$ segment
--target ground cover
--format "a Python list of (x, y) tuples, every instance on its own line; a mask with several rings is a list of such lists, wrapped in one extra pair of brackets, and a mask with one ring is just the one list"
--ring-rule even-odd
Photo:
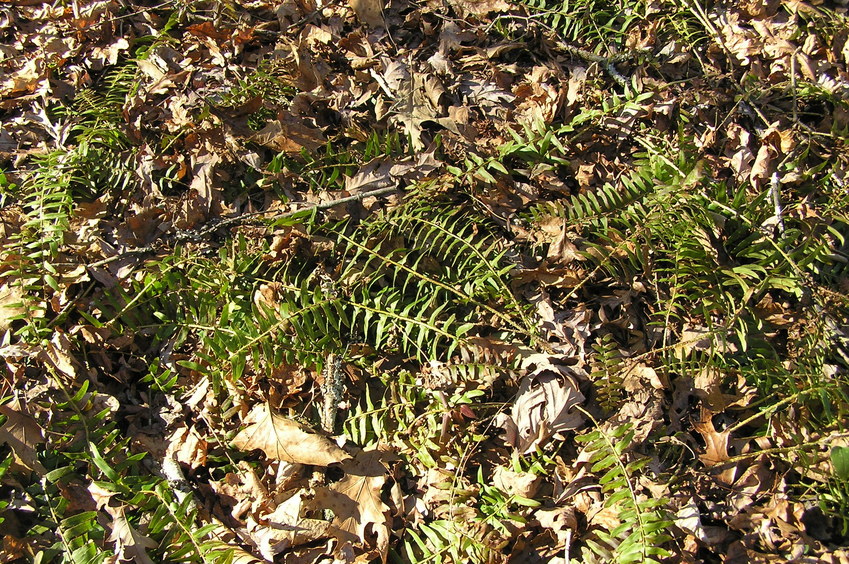
[(849, 472), (847, 417), (849, 234), (847, 168), (849, 27), (841, 7), (793, 1), (711, 2), (607, 0), (353, 1), (134, 2), (13, 0), (0, 7), (0, 308), (0, 352), (5, 363), (0, 398), (0, 561), (75, 562), (841, 562), (847, 559)]

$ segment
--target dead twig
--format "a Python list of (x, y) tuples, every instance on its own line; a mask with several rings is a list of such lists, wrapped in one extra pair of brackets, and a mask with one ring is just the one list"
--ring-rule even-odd
[[(398, 186), (389, 186), (317, 204), (308, 204), (304, 202), (298, 202), (294, 205), (304, 205), (304, 207), (270, 215), (268, 210), (246, 213), (241, 215), (212, 222), (200, 229), (176, 232), (175, 238), (176, 242), (200, 241), (217, 230), (260, 221), (273, 221), (283, 219), (307, 212), (312, 213), (372, 197), (382, 196), (399, 190)], [(124, 250), (113, 256), (85, 265), (89, 268), (96, 268), (104, 266), (127, 257), (146, 254), (156, 251), (158, 247), (153, 244)]]

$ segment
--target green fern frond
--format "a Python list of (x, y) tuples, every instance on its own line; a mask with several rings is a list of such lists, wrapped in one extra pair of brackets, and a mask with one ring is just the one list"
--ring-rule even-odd
[(594, 369), (590, 375), (596, 395), (596, 399), (604, 411), (608, 413), (614, 410), (622, 404), (624, 390), (623, 385), (624, 378), (623, 371), (623, 359), (618, 344), (610, 333), (605, 333), (592, 346), (595, 352)]
[(631, 25), (641, 19), (630, 4), (628, 10), (621, 2), (614, 0), (522, 0), (515, 3), (526, 7), (533, 14), (540, 19), (567, 41), (579, 41), (584, 45), (588, 44), (599, 50), (604, 48), (598, 43), (607, 43), (607, 49), (620, 45)]
[(642, 499), (636, 490), (636, 477), (649, 461), (645, 458), (634, 458), (628, 454), (634, 438), (633, 424), (629, 423), (622, 424), (609, 431), (602, 428), (588, 413), (596, 428), (585, 435), (576, 436), (576, 440), (585, 444), (584, 449), (591, 454), (589, 460), (591, 473), (598, 476), (602, 491), (605, 495), (604, 507), (616, 508), (621, 524), (610, 531), (594, 531), (598, 540), (587, 539), (587, 545), (596, 554), (613, 562), (659, 562), (659, 558), (671, 556), (670, 552), (662, 546), (671, 539), (664, 531), (671, 525), (664, 509), (666, 499)]

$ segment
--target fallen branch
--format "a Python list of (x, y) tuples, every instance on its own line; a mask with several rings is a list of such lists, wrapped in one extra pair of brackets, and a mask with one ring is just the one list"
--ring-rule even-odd
[[(360, 201), (368, 197), (375, 197), (395, 192), (400, 189), (396, 186), (382, 188), (316, 204), (309, 204), (305, 202), (296, 202), (295, 206), (303, 204), (303, 208), (277, 213), (273, 215), (264, 216), (270, 212), (267, 210), (242, 214), (238, 216), (215, 221), (201, 229), (176, 232), (175, 237), (176, 242), (199, 241), (219, 229), (251, 223), (258, 221), (272, 221), (294, 216), (306, 212), (312, 213), (356, 201)], [(113, 256), (88, 264), (86, 268), (98, 268), (130, 256), (145, 254), (156, 251), (158, 247), (153, 244), (141, 247), (126, 249)]]
[(554, 42), (557, 49), (570, 55), (588, 62), (598, 64), (618, 84), (623, 87), (627, 87), (631, 80), (616, 69), (615, 64), (649, 54), (649, 51), (637, 50), (627, 51), (606, 57), (572, 45), (561, 39), (557, 30), (543, 22), (533, 15), (525, 16), (513, 14), (504, 14), (497, 17), (488, 27), (492, 26), (501, 19), (523, 20), (534, 24), (546, 30), (550, 36), (550, 40)]

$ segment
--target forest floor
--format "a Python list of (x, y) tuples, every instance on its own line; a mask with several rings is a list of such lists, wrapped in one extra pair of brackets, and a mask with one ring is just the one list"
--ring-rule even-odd
[(4, 369), (0, 390), (0, 562), (137, 562), (849, 562), (849, 187), (849, 24), (842, 6), (791, 0), (716, 2), (696, 0), (366, 0), (336, 1), (9, 0), (0, 5), (0, 346)]

